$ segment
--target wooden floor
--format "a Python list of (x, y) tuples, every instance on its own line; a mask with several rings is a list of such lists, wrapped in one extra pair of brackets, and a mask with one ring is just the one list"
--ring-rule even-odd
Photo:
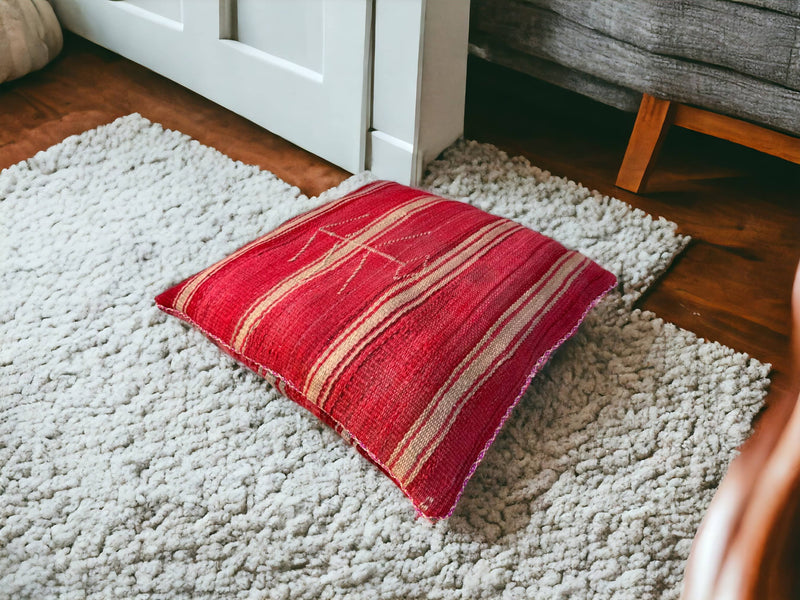
[[(613, 186), (634, 116), (475, 59), (470, 61), (467, 97), (466, 136), (494, 144), (510, 153), (524, 155), (537, 165), (677, 223), (680, 231), (694, 237), (694, 242), (641, 304), (669, 321), (775, 365), (775, 389), (783, 387), (788, 366), (789, 292), (792, 276), (800, 254), (800, 166), (678, 128), (669, 133), (646, 196), (631, 194)], [(68, 34), (63, 54), (45, 69), (20, 80), (0, 85), (0, 168), (25, 159), (72, 134), (76, 134), (132, 112), (181, 131), (235, 158), (267, 169), (309, 194), (316, 194), (342, 181), (348, 174), (177, 85), (103, 49)]]

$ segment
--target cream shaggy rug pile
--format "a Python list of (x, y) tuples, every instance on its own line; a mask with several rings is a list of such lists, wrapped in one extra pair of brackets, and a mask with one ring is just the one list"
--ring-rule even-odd
[(269, 173), (244, 165), (134, 114), (66, 141), (0, 173), (0, 598), (311, 598), (677, 598), (691, 540), (714, 491), (764, 398), (768, 367), (718, 344), (706, 342), (631, 306), (686, 244), (671, 225), (478, 143), (458, 143), (431, 167), (425, 186), (522, 222), (579, 249), (619, 275), (621, 286), (592, 315), (536, 378), (472, 480), (453, 517), (433, 525), (415, 518), (411, 504), (387, 478), (323, 425), (220, 352), (200, 334), (154, 308), (153, 296), (292, 216), (364, 181), (357, 177), (320, 198), (310, 199)]

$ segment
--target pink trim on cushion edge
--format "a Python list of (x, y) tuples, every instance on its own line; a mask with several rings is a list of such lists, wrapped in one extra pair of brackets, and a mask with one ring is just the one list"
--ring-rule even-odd
[[(254, 364), (273, 376), (287, 385), (306, 401), (309, 405), (314, 406), (300, 390), (290, 381), (266, 366), (241, 354), (220, 338), (207, 331), (185, 313), (156, 302), (156, 306), (162, 311), (190, 324), (215, 343), (226, 349), (235, 357), (239, 357), (239, 362), (246, 368), (255, 372), (247, 363)], [(424, 514), (420, 509), (419, 504), (403, 485), (392, 475), (390, 469), (381, 461), (354, 435), (337, 419), (324, 409), (317, 407), (320, 412), (324, 414), (344, 432), (348, 434), (349, 440), (345, 440), (340, 431), (333, 430), (345, 441), (349, 441), (351, 445), (358, 446), (374, 464), (378, 466), (382, 471), (401, 491), (411, 502), (417, 515), (422, 515), (426, 518), (433, 521), (447, 517), (432, 517)], [(289, 398), (279, 392), (280, 395), (306, 411), (316, 417), (312, 411)], [(264, 378), (256, 372), (259, 377)]]
[(430, 520), (447, 519), (452, 515), (468, 483), (504, 425), (519, 402), (535, 376), (548, 360), (552, 354), (567, 340), (574, 335), (591, 310), (593, 310), (618, 283), (616, 275), (612, 284), (592, 301), (572, 328), (549, 349), (541, 356), (526, 379), (518, 395), (509, 407), (492, 435), (472, 465), (452, 505), (444, 517), (430, 517), (426, 515), (414, 504), (418, 514)]

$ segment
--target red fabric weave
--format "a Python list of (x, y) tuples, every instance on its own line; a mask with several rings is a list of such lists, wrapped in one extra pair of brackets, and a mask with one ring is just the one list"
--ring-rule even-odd
[(589, 309), (616, 283), (615, 277), (587, 258), (534, 231), (461, 202), (444, 199), (395, 183), (377, 182), (297, 217), (155, 298), (161, 309), (197, 326), (221, 348), (277, 386), (280, 391), (330, 425), (391, 477), (425, 517), (434, 518), (449, 516), (470, 476), (535, 372), (559, 344), (572, 334)]

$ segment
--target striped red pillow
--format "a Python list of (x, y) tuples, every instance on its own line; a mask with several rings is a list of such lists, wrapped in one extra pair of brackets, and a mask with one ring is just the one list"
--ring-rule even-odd
[(284, 394), (326, 422), (379, 467), (402, 489), (420, 513), (429, 518), (449, 517), (474, 470), (532, 378), (556, 347), (573, 333), (589, 309), (616, 283), (615, 277), (584, 256), (510, 220), (494, 216), (469, 205), (390, 182), (374, 182), (346, 196), (297, 217), (156, 297), (158, 307), (196, 326), (224, 350), (275, 385)]

